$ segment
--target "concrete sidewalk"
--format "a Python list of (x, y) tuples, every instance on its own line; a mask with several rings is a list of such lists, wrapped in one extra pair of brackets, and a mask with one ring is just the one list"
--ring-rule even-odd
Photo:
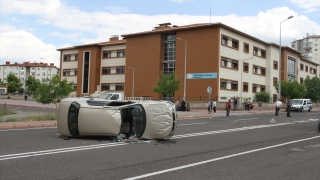
[[(50, 120), (46, 121), (38, 121), (18, 122), (1, 122), (0, 125), (0, 130), (11, 129), (21, 129), (30, 128), (49, 127), (53, 127), (57, 126), (57, 121), (55, 120)], [(193, 118), (208, 117), (225, 116), (226, 111), (224, 110), (217, 110), (216, 113), (211, 113), (209, 114), (207, 109), (192, 109), (194, 110), (184, 112), (180, 111), (177, 112), (178, 119)], [(235, 114), (259, 114), (274, 113), (274, 110), (261, 110), (263, 111), (256, 110), (252, 110), (248, 111), (240, 110), (235, 111), (231, 110), (230, 112), (230, 116), (232, 116)]]

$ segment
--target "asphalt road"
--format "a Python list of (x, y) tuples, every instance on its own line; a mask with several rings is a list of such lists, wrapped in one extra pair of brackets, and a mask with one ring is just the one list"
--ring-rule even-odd
[[(111, 143), (111, 138), (104, 137), (74, 138), (66, 140), (57, 136), (57, 128), (49, 128), (14, 130), (0, 130), (0, 179), (22, 179), (26, 180), (47, 179), (114, 179), (138, 179), (142, 178), (149, 179), (232, 179), (244, 179), (248, 180), (265, 179), (312, 180), (320, 178), (320, 134), (317, 129), (317, 120), (320, 116), (320, 111), (291, 113), (292, 117), (286, 117), (283, 111), (277, 118), (272, 114), (263, 114), (239, 115), (235, 116), (191, 119), (179, 119), (179, 124), (175, 135), (172, 139), (165, 141), (149, 141), (139, 144)], [(270, 122), (273, 118), (275, 122)]]

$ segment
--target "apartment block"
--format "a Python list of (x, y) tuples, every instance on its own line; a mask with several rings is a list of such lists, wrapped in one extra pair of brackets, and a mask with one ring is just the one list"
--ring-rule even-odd
[[(316, 75), (318, 63), (313, 62), (302, 56), (300, 52), (284, 45), (281, 49), (281, 61), (279, 61), (279, 45), (272, 43), (268, 43), (221, 23), (205, 23), (180, 26), (163, 23), (149, 31), (121, 35), (123, 39), (119, 40), (118, 36), (110, 38), (110, 41), (101, 43), (77, 46), (57, 50), (61, 52), (61, 77), (76, 82), (75, 96), (89, 95), (99, 91), (124, 91), (125, 96), (146, 96), (156, 100), (164, 99), (175, 100), (185, 98), (189, 101), (206, 101), (210, 98), (222, 102), (235, 97), (249, 98), (260, 92), (270, 92), (274, 100), (278, 98), (274, 84), (279, 82), (279, 74), (282, 80), (296, 80), (302, 82), (308, 75), (312, 77)], [(170, 96), (160, 95), (152, 91), (152, 87), (156, 86), (161, 73), (176, 73), (181, 85), (180, 89)], [(206, 90), (210, 86), (213, 92), (209, 95)], [(304, 66), (303, 70), (300, 69), (300, 63)]]

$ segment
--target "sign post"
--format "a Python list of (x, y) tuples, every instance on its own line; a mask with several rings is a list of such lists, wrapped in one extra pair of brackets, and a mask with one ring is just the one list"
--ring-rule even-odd
[[(210, 98), (211, 100), (210, 96), (212, 92), (212, 89), (209, 85), (207, 88), (207, 92), (209, 95), (209, 101), (207, 102), (210, 102)], [(211, 113), (211, 111), (212, 107), (210, 106), (209, 112)], [(209, 105), (210, 105), (210, 104), (209, 103)]]

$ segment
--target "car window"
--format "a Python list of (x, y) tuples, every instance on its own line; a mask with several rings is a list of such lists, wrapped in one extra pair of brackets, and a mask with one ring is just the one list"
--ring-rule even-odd
[(306, 101), (305, 102), (304, 100), (303, 105), (306, 105)]
[(116, 94), (114, 95), (109, 99), (114, 100), (116, 100), (120, 97), (118, 96), (120, 95)]
[(303, 102), (303, 100), (299, 100), (296, 99), (292, 100), (292, 104), (295, 105), (301, 105)]

